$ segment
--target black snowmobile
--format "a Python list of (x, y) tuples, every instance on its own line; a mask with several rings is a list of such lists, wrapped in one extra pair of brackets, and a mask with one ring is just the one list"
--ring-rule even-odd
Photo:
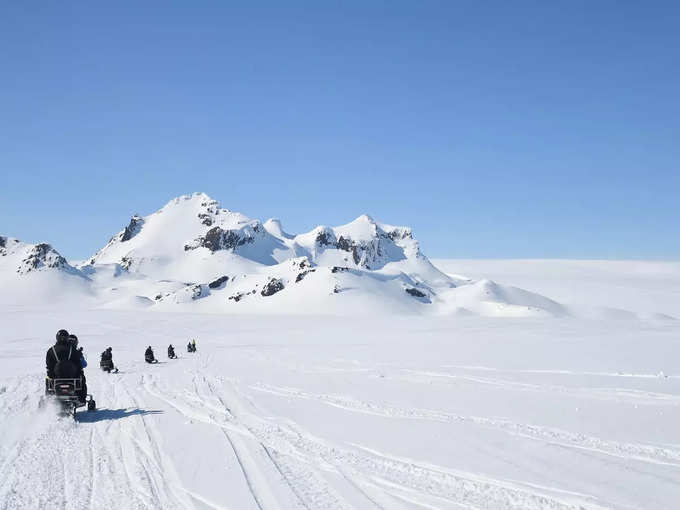
[(72, 415), (73, 419), (76, 420), (76, 412), (78, 408), (86, 406), (88, 411), (96, 411), (96, 403), (91, 394), (87, 394), (85, 402), (81, 400), (80, 393), (82, 390), (82, 376), (75, 378), (56, 378), (47, 380), (46, 394), (51, 397), (55, 398), (61, 406), (62, 415)]
[(174, 350), (174, 348), (171, 343), (168, 347), (167, 354), (169, 359), (176, 359), (177, 357)]
[(148, 363), (158, 363), (158, 362), (155, 358), (155, 357), (152, 349), (150, 345), (146, 350), (145, 353), (145, 361)]
[(47, 375), (45, 392), (46, 396), (55, 398), (61, 407), (62, 414), (71, 415), (76, 419), (76, 410), (87, 405), (88, 411), (96, 410), (96, 404), (91, 395), (86, 393), (86, 384), (83, 369), (87, 364), (82, 353), (82, 348), (78, 349), (78, 341), (76, 335), (69, 335), (66, 330), (61, 330), (57, 333), (55, 345), (48, 350), (46, 356)]
[(112, 348), (108, 347), (101, 355), (100, 364), (100, 368), (104, 371), (110, 373), (117, 373), (119, 368), (115, 368), (112, 359)]

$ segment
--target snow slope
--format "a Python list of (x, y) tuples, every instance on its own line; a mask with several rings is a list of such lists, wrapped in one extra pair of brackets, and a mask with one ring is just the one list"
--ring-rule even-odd
[[(0, 509), (304, 509), (308, 510), (349, 509), (675, 509), (680, 498), (680, 350), (678, 322), (559, 320), (538, 317), (517, 321), (479, 317), (378, 317), (366, 318), (233, 316), (204, 314), (92, 311), (73, 314), (69, 307), (47, 311), (1, 309), (0, 368)], [(56, 418), (54, 408), (40, 405), (43, 388), (44, 352), (61, 326), (77, 333), (89, 357), (88, 382), (100, 410), (79, 413), (78, 422)], [(96, 368), (97, 354), (111, 344), (120, 374), (104, 374)], [(145, 346), (152, 344), (161, 363), (151, 366), (142, 361)], [(192, 335), (198, 338), (198, 354), (188, 355), (183, 347)], [(167, 360), (164, 349), (172, 341), (181, 359)]]
[(548, 296), (566, 305), (575, 314), (587, 313), (588, 309), (598, 309), (605, 314), (622, 317), (633, 315), (646, 317), (663, 314), (680, 319), (680, 261), (622, 260), (562, 260), (558, 259), (526, 260), (486, 260), (438, 259), (433, 262), (447, 273), (473, 279), (488, 278)]

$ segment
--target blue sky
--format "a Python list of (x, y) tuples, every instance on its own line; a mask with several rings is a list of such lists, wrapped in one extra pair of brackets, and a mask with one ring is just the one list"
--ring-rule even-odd
[(0, 233), (33, 242), (47, 240), (68, 257), (86, 258), (126, 224), (131, 213), (149, 214), (177, 195), (203, 190), (227, 207), (257, 218), (279, 217), (289, 232), (307, 231), (318, 224), (342, 224), (365, 212), (385, 222), (412, 226), (424, 252), (433, 257), (527, 257), (680, 258), (680, 5), (676, 2), (396, 2), (290, 2), (113, 2), (75, 3), (5, 2), (0, 10)]

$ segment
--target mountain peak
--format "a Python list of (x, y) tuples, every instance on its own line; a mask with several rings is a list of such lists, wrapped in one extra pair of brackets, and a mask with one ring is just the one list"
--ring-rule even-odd
[(371, 223), (375, 224), (376, 222), (373, 217), (368, 214), (364, 213), (357, 217), (353, 222), (360, 222)]
[(270, 233), (273, 236), (280, 239), (291, 239), (294, 237), (289, 234), (285, 232), (283, 228), (280, 220), (276, 218), (270, 218), (263, 225), (266, 231)]
[(181, 195), (170, 200), (161, 210), (163, 210), (169, 207), (187, 203), (196, 204), (202, 207), (207, 207), (214, 206), (218, 208), (220, 207), (219, 203), (204, 192), (194, 192), (189, 194)]
[(29, 244), (14, 238), (0, 236), (0, 257), (7, 257), (11, 265), (15, 266), (16, 273), (25, 274), (35, 271), (53, 269), (76, 273), (77, 271), (69, 265), (65, 258), (48, 243)]

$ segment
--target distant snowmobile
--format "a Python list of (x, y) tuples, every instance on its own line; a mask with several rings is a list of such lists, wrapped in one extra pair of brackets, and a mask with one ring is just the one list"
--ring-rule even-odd
[(177, 357), (174, 350), (174, 347), (170, 344), (167, 351), (168, 358), (172, 359), (176, 359)]
[(110, 373), (117, 373), (119, 368), (115, 368), (112, 359), (112, 349), (113, 348), (109, 347), (101, 354), (100, 367), (103, 371)]
[(155, 357), (152, 349), (150, 345), (146, 350), (145, 353), (145, 361), (148, 363), (158, 363), (158, 362), (155, 358)]
[(196, 352), (196, 343), (195, 339), (193, 340), (191, 340), (187, 345), (187, 352), (192, 353), (192, 352)]

